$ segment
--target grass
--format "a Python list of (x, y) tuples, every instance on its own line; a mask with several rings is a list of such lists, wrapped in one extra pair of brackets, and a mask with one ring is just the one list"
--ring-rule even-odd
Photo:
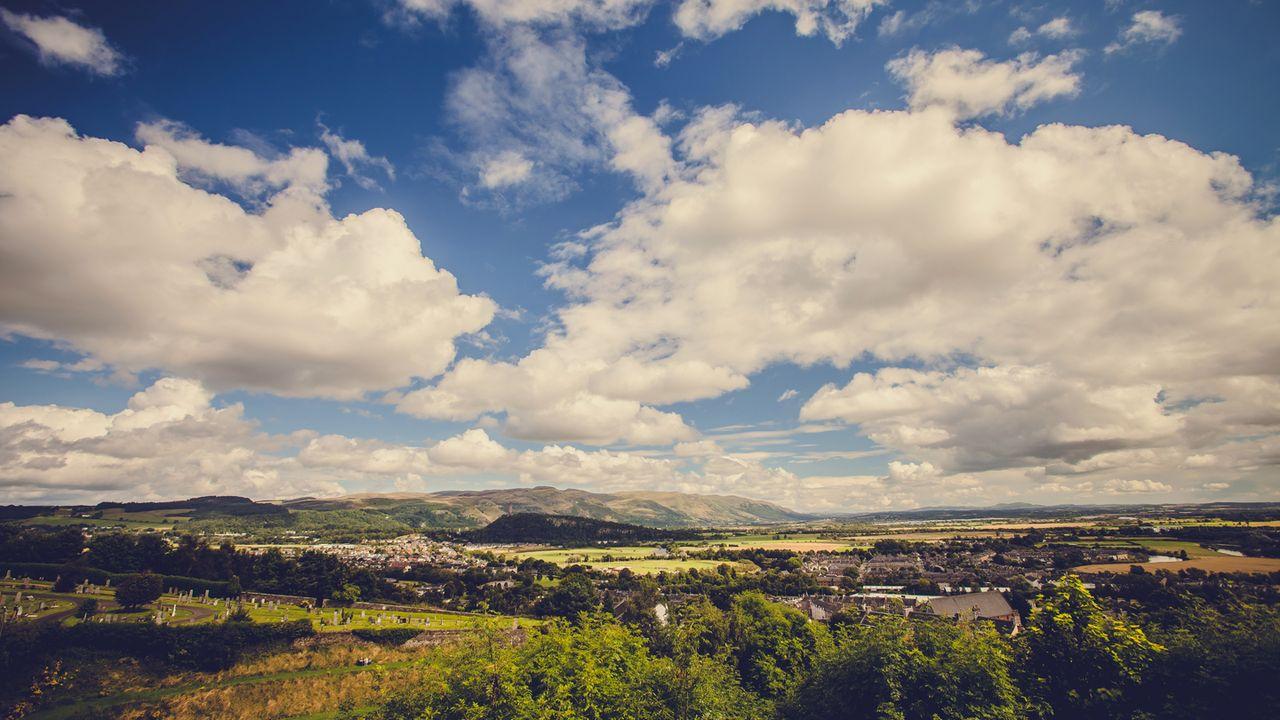
[[(445, 630), (472, 629), (480, 622), (493, 621), (508, 625), (514, 621), (521, 627), (534, 627), (541, 623), (535, 619), (493, 615), (474, 615), (425, 609), (415, 612), (396, 610), (346, 610), (355, 614), (352, 623), (336, 625), (331, 623), (335, 608), (325, 608), (309, 611), (295, 605), (282, 604), (277, 610), (245, 604), (253, 622), (271, 622), (309, 620), (318, 632), (345, 632), (357, 629), (404, 627), (426, 630)], [(52, 593), (49, 582), (27, 582), (35, 587), (23, 590), (23, 595), (58, 604), (57, 608), (48, 608), (40, 617), (71, 609), (90, 597), (99, 601), (99, 615), (113, 614), (116, 622), (151, 622), (158, 609), (165, 612), (165, 623), (178, 625), (214, 622), (229, 606), (224, 602), (215, 606), (195, 602), (166, 594), (160, 600), (137, 611), (124, 612), (115, 604), (113, 593), (75, 594)], [(12, 593), (20, 588), (20, 581), (0, 581), (0, 589), (12, 602)], [(168, 614), (175, 603), (178, 609), (175, 617)], [(379, 626), (375, 620), (380, 614), (385, 618)], [(76, 624), (77, 620), (68, 617), (66, 624)]]
[(722, 560), (690, 559), (672, 559), (646, 559), (590, 563), (591, 567), (602, 570), (620, 570), (626, 568), (637, 574), (657, 574), (661, 572), (675, 573), (688, 571), (694, 569), (701, 571), (713, 571), (721, 565), (729, 565), (741, 571), (755, 571), (755, 566), (750, 564), (729, 562)]
[(563, 548), (531, 550), (515, 553), (513, 556), (521, 560), (529, 558), (562, 565), (580, 563), (597, 562), (607, 555), (619, 560), (631, 560), (651, 557), (659, 548), (651, 546), (618, 546), (612, 547)]
[(1219, 557), (1220, 554), (1195, 542), (1172, 539), (1155, 539), (1143, 537), (1117, 537), (1109, 538), (1083, 539), (1066, 543), (1072, 545), (1084, 547), (1115, 548), (1120, 549), (1139, 549), (1144, 548), (1155, 551), (1156, 554), (1173, 555), (1184, 550), (1190, 558), (1198, 558)]
[[(533, 627), (539, 624), (538, 620), (508, 616), (484, 616), (460, 614), (426, 610), (415, 612), (392, 610), (382, 611), (376, 610), (346, 609), (345, 612), (354, 614), (350, 623), (334, 625), (332, 621), (335, 610), (341, 615), (345, 610), (337, 608), (325, 608), (309, 611), (295, 605), (281, 605), (278, 610), (245, 606), (254, 622), (276, 622), (309, 619), (318, 632), (344, 632), (360, 629), (407, 627), (425, 630), (446, 630), (471, 629), (484, 622), (495, 621), (509, 625), (513, 620), (522, 627)], [(384, 616), (383, 625), (376, 624), (376, 617)]]
[[(1194, 568), (1213, 573), (1267, 573), (1280, 572), (1280, 558), (1236, 557), (1215, 554), (1211, 557), (1201, 557), (1182, 562), (1150, 563), (1138, 564), (1149, 572), (1164, 570), (1173, 571)], [(1129, 573), (1130, 566), (1138, 563), (1105, 563), (1074, 568), (1076, 572), (1115, 573)]]
[(85, 699), (40, 710), (27, 716), (31, 720), (60, 720), (73, 717), (88, 710), (102, 710), (128, 705), (155, 702), (186, 694), (216, 690), (244, 685), (273, 683), (312, 678), (334, 678), (345, 675), (372, 672), (383, 672), (425, 664), (424, 660), (420, 658), (383, 663), (374, 663), (366, 666), (346, 665), (331, 667), (309, 668), (256, 675), (236, 676), (213, 680), (203, 680), (164, 687), (122, 693), (99, 698)]
[(814, 533), (787, 533), (783, 534), (743, 534), (730, 536), (722, 540), (711, 540), (681, 545), (689, 550), (717, 549), (723, 546), (728, 549), (746, 550), (751, 549), (774, 550), (787, 550), (795, 552), (842, 552), (860, 547), (859, 543)]

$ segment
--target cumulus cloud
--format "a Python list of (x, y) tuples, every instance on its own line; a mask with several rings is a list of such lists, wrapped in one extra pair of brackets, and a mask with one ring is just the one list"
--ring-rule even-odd
[(255, 197), (285, 189), (295, 189), (302, 192), (322, 193), (328, 189), (327, 173), (328, 159), (324, 152), (316, 148), (294, 148), (288, 153), (275, 158), (264, 157), (249, 148), (210, 142), (182, 123), (170, 119), (138, 124), (135, 134), (139, 142), (147, 146), (162, 148), (175, 159), (181, 179), (197, 184), (210, 185), (226, 183), (242, 194)]
[(0, 18), (9, 29), (29, 42), (37, 52), (41, 62), (47, 65), (64, 65), (74, 67), (96, 75), (109, 76), (118, 75), (124, 71), (124, 56), (109, 43), (101, 30), (83, 26), (65, 17), (57, 16), (43, 18), (14, 12), (0, 7)]
[[(889, 367), (819, 391), (806, 405), (802, 418), (842, 421), (911, 464), (930, 463), (955, 493), (1052, 492), (1051, 484), (1157, 477), (1178, 489), (1236, 477), (1254, 493), (1276, 464), (1277, 394), (1274, 369), (1280, 346), (1276, 297), (1280, 227), (1255, 204), (1252, 180), (1235, 158), (1122, 127), (1044, 126), (1016, 141), (929, 109), (892, 112), (847, 111), (814, 128), (740, 119), (732, 108), (706, 110), (690, 121), (675, 143), (685, 170), (650, 198), (626, 208), (613, 223), (592, 230), (545, 268), (547, 283), (570, 297), (542, 347), (515, 362), (463, 361), (438, 383), (403, 397), (401, 408), (416, 414), (457, 420), (506, 412), (521, 417), (524, 431), (546, 417), (539, 438), (562, 432), (583, 442), (622, 437), (584, 423), (552, 424), (549, 409), (586, 403), (626, 402), (626, 414), (732, 391), (761, 369), (780, 362), (845, 364), (869, 357)], [(618, 363), (657, 369), (640, 383), (604, 382)], [(1184, 467), (1185, 458), (1201, 453), (1221, 459), (1213, 468)], [(881, 483), (866, 498), (903, 500)]]
[(1158, 10), (1143, 10), (1133, 14), (1130, 24), (1122, 30), (1117, 39), (1103, 49), (1108, 55), (1129, 50), (1137, 46), (1169, 46), (1182, 35), (1181, 19), (1177, 16), (1166, 15)]
[(1114, 494), (1157, 493), (1166, 493), (1172, 491), (1172, 487), (1166, 483), (1145, 479), (1138, 480), (1115, 480), (1107, 481), (1104, 485), (1107, 492)]
[[(482, 329), (494, 315), (495, 305), (488, 297), (460, 294), (455, 278), (422, 255), (420, 244), (397, 212), (378, 209), (334, 219), (318, 193), (324, 186), (324, 152), (300, 148), (272, 160), (238, 147), (209, 143), (170, 123), (140, 125), (144, 149), (77, 134), (66, 121), (18, 116), (0, 128), (0, 322), (6, 332), (59, 342), (99, 362), (129, 373), (158, 368), (201, 380), (217, 389), (243, 388), (293, 396), (321, 396), (351, 399), (441, 373), (452, 362), (456, 338)], [(227, 198), (192, 185), (197, 182), (232, 184), (248, 192), (266, 192), (260, 211), (249, 211)]]
[(1033, 53), (1025, 53), (1010, 61), (992, 61), (976, 50), (954, 48), (930, 53), (917, 49), (886, 64), (888, 72), (907, 87), (909, 105), (913, 108), (940, 107), (949, 109), (961, 119), (1026, 110), (1039, 103), (1058, 97), (1072, 97), (1079, 93), (1080, 76), (1072, 70), (1082, 56), (1077, 50), (1041, 57)]
[(822, 35), (838, 46), (851, 37), (861, 22), (878, 6), (888, 4), (886, 0), (681, 0), (672, 19), (685, 36), (705, 40), (713, 39), (739, 29), (752, 17), (770, 11), (787, 13), (794, 16), (796, 33), (801, 36)]
[(1104, 452), (1170, 440), (1182, 429), (1180, 419), (1167, 413), (1157, 400), (1158, 386), (1093, 387), (1090, 383), (1060, 379), (1048, 367), (995, 367), (936, 372), (889, 368), (874, 373), (858, 373), (845, 387), (825, 386), (806, 402), (800, 413), (804, 420), (839, 420), (858, 425), (861, 431), (877, 443), (915, 457), (924, 457), (951, 471), (965, 472), (1032, 466), (1051, 461), (1074, 462), (1088, 460)]
[(86, 499), (118, 498), (125, 493), (135, 499), (188, 497), (206, 494), (240, 494), (263, 498), (341, 492), (337, 483), (290, 471), (291, 463), (272, 454), (292, 442), (291, 438), (266, 435), (243, 416), (243, 406), (236, 404), (219, 408), (211, 404), (212, 394), (196, 381), (166, 377), (131, 398), (126, 408), (112, 415), (86, 409), (51, 406), (23, 406), (0, 402), (0, 478), (9, 497), (23, 501), (82, 501)]
[(416, 446), (300, 431), (287, 435), (268, 435), (245, 417), (242, 405), (215, 406), (213, 393), (197, 381), (164, 377), (131, 398), (117, 414), (64, 406), (22, 406), (0, 402), (0, 483), (10, 498), (25, 502), (94, 502), (104, 499), (174, 499), (206, 494), (239, 494), (261, 499), (340, 494), (354, 489), (429, 488), (435, 477), (449, 477), (451, 482), (474, 477), (504, 478), (510, 481), (615, 490), (676, 489), (697, 482), (700, 476), (678, 468), (672, 461), (607, 450), (587, 451), (559, 444), (518, 452), (493, 441), (483, 429), (472, 429), (437, 442)]

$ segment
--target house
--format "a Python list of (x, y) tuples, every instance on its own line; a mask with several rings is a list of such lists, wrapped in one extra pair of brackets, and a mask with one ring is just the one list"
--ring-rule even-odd
[(964, 620), (980, 619), (992, 621), (1003, 631), (1015, 634), (1021, 629), (1020, 615), (1008, 602), (1001, 592), (992, 590), (981, 592), (933, 598), (917, 610), (923, 613), (945, 618)]

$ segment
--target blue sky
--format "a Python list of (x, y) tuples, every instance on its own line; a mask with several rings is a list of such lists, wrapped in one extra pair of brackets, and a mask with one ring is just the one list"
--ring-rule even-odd
[(274, 497), (355, 490), (425, 490), (538, 483), (602, 490), (681, 490), (752, 495), (815, 511), (983, 503), (1277, 499), (1280, 464), (1275, 186), (1280, 171), (1275, 3), (1112, 0), (1072, 3), (761, 0), (345, 0), (263, 3), (1, 2), (0, 105), (7, 173), (0, 179), (0, 245), (9, 291), (0, 296), (0, 429), (7, 434), (0, 502), (184, 496), (200, 491)]

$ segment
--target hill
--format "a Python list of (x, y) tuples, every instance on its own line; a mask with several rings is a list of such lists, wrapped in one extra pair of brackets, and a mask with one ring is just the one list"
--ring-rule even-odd
[(501, 516), (485, 527), (465, 534), (470, 541), (485, 543), (534, 543), (564, 545), (607, 542), (620, 544), (665, 540), (696, 539), (699, 533), (689, 530), (659, 529), (582, 517), (528, 513), (517, 513)]
[(292, 510), (328, 511), (339, 510), (373, 510), (414, 527), (467, 529), (481, 527), (506, 514), (527, 513), (581, 517), (662, 528), (716, 527), (802, 521), (812, 518), (771, 503), (734, 496), (654, 492), (595, 493), (587, 491), (540, 486), (528, 488), (470, 491), (444, 491), (426, 494), (361, 494), (327, 499), (305, 498), (282, 502), (283, 506)]

